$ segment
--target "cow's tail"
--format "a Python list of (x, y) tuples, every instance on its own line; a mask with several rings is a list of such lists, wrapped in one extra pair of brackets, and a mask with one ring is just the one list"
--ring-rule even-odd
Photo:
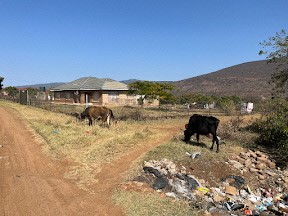
[(110, 116), (111, 121), (113, 119), (114, 120), (115, 119), (113, 113), (111, 109), (109, 110)]
[(111, 123), (112, 120), (115, 120), (115, 118), (111, 109), (109, 109), (107, 115), (107, 126), (109, 127)]

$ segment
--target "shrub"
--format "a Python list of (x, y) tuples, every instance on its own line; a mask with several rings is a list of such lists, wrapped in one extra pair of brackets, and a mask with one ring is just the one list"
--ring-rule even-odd
[(279, 99), (274, 99), (270, 104), (269, 110), (271, 111), (265, 114), (264, 118), (255, 122), (251, 125), (251, 129), (256, 132), (260, 135), (256, 143), (263, 146), (275, 155), (279, 162), (283, 165), (287, 165), (288, 161), (287, 162), (288, 140), (288, 101)]

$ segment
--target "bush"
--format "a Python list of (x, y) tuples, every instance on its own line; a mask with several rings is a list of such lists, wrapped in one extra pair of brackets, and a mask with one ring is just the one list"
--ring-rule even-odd
[(287, 162), (288, 140), (288, 101), (279, 99), (276, 99), (271, 101), (269, 108), (270, 111), (265, 114), (264, 118), (255, 122), (251, 125), (251, 129), (255, 132), (259, 133), (259, 137), (256, 143), (263, 146), (268, 150), (273, 153), (280, 163), (287, 166), (288, 160)]

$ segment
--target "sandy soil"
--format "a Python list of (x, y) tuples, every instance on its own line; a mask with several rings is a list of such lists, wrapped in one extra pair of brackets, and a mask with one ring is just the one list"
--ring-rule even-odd
[(178, 127), (171, 128), (171, 133), (160, 139), (154, 141), (130, 152), (121, 158), (110, 164), (103, 164), (101, 172), (95, 177), (99, 180), (97, 184), (92, 186), (93, 194), (78, 188), (74, 183), (63, 178), (64, 174), (69, 168), (69, 162), (65, 161), (55, 161), (45, 155), (41, 150), (41, 144), (36, 141), (33, 133), (26, 128), (24, 124), (15, 111), (5, 107), (0, 107), (0, 121), (1, 125), (0, 130), (0, 215), (7, 216), (30, 215), (28, 216), (55, 215), (101, 215), (123, 215), (123, 211), (112, 204), (110, 199), (112, 192), (121, 182), (121, 177), (124, 172), (128, 170), (133, 162), (143, 154), (158, 145), (169, 139), (179, 130)]

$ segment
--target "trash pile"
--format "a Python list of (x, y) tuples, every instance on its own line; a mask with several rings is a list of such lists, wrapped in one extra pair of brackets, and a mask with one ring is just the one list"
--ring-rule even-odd
[[(273, 183), (273, 187), (259, 187), (252, 190), (241, 176), (232, 175), (226, 176), (219, 180), (217, 187), (209, 187), (208, 183), (202, 179), (198, 179), (187, 172), (185, 166), (177, 167), (171, 160), (165, 159), (160, 161), (152, 160), (144, 163), (143, 169), (145, 173), (144, 175), (149, 176), (150, 184), (155, 190), (165, 193), (165, 195), (177, 199), (184, 199), (189, 201), (191, 207), (203, 212), (203, 214), (208, 216), (223, 215), (288, 215), (288, 199), (287, 186), (283, 179), (287, 178), (288, 173), (284, 173), (277, 169), (274, 163), (264, 155), (258, 152), (252, 155), (250, 151), (240, 155), (234, 160), (244, 166), (236, 168), (252, 172), (250, 168), (258, 169), (252, 173), (260, 172), (257, 176), (261, 181), (268, 180), (270, 176), (266, 170), (275, 174), (273, 177), (282, 178)], [(191, 153), (190, 158), (197, 158), (200, 154), (195, 154)], [(259, 175), (263, 175), (266, 179), (260, 179)], [(228, 161), (230, 165), (234, 166), (234, 162)], [(243, 165), (246, 162), (250, 166)], [(243, 162), (240, 160), (246, 158)], [(250, 158), (251, 162), (247, 162)], [(270, 166), (275, 168), (270, 168)]]

